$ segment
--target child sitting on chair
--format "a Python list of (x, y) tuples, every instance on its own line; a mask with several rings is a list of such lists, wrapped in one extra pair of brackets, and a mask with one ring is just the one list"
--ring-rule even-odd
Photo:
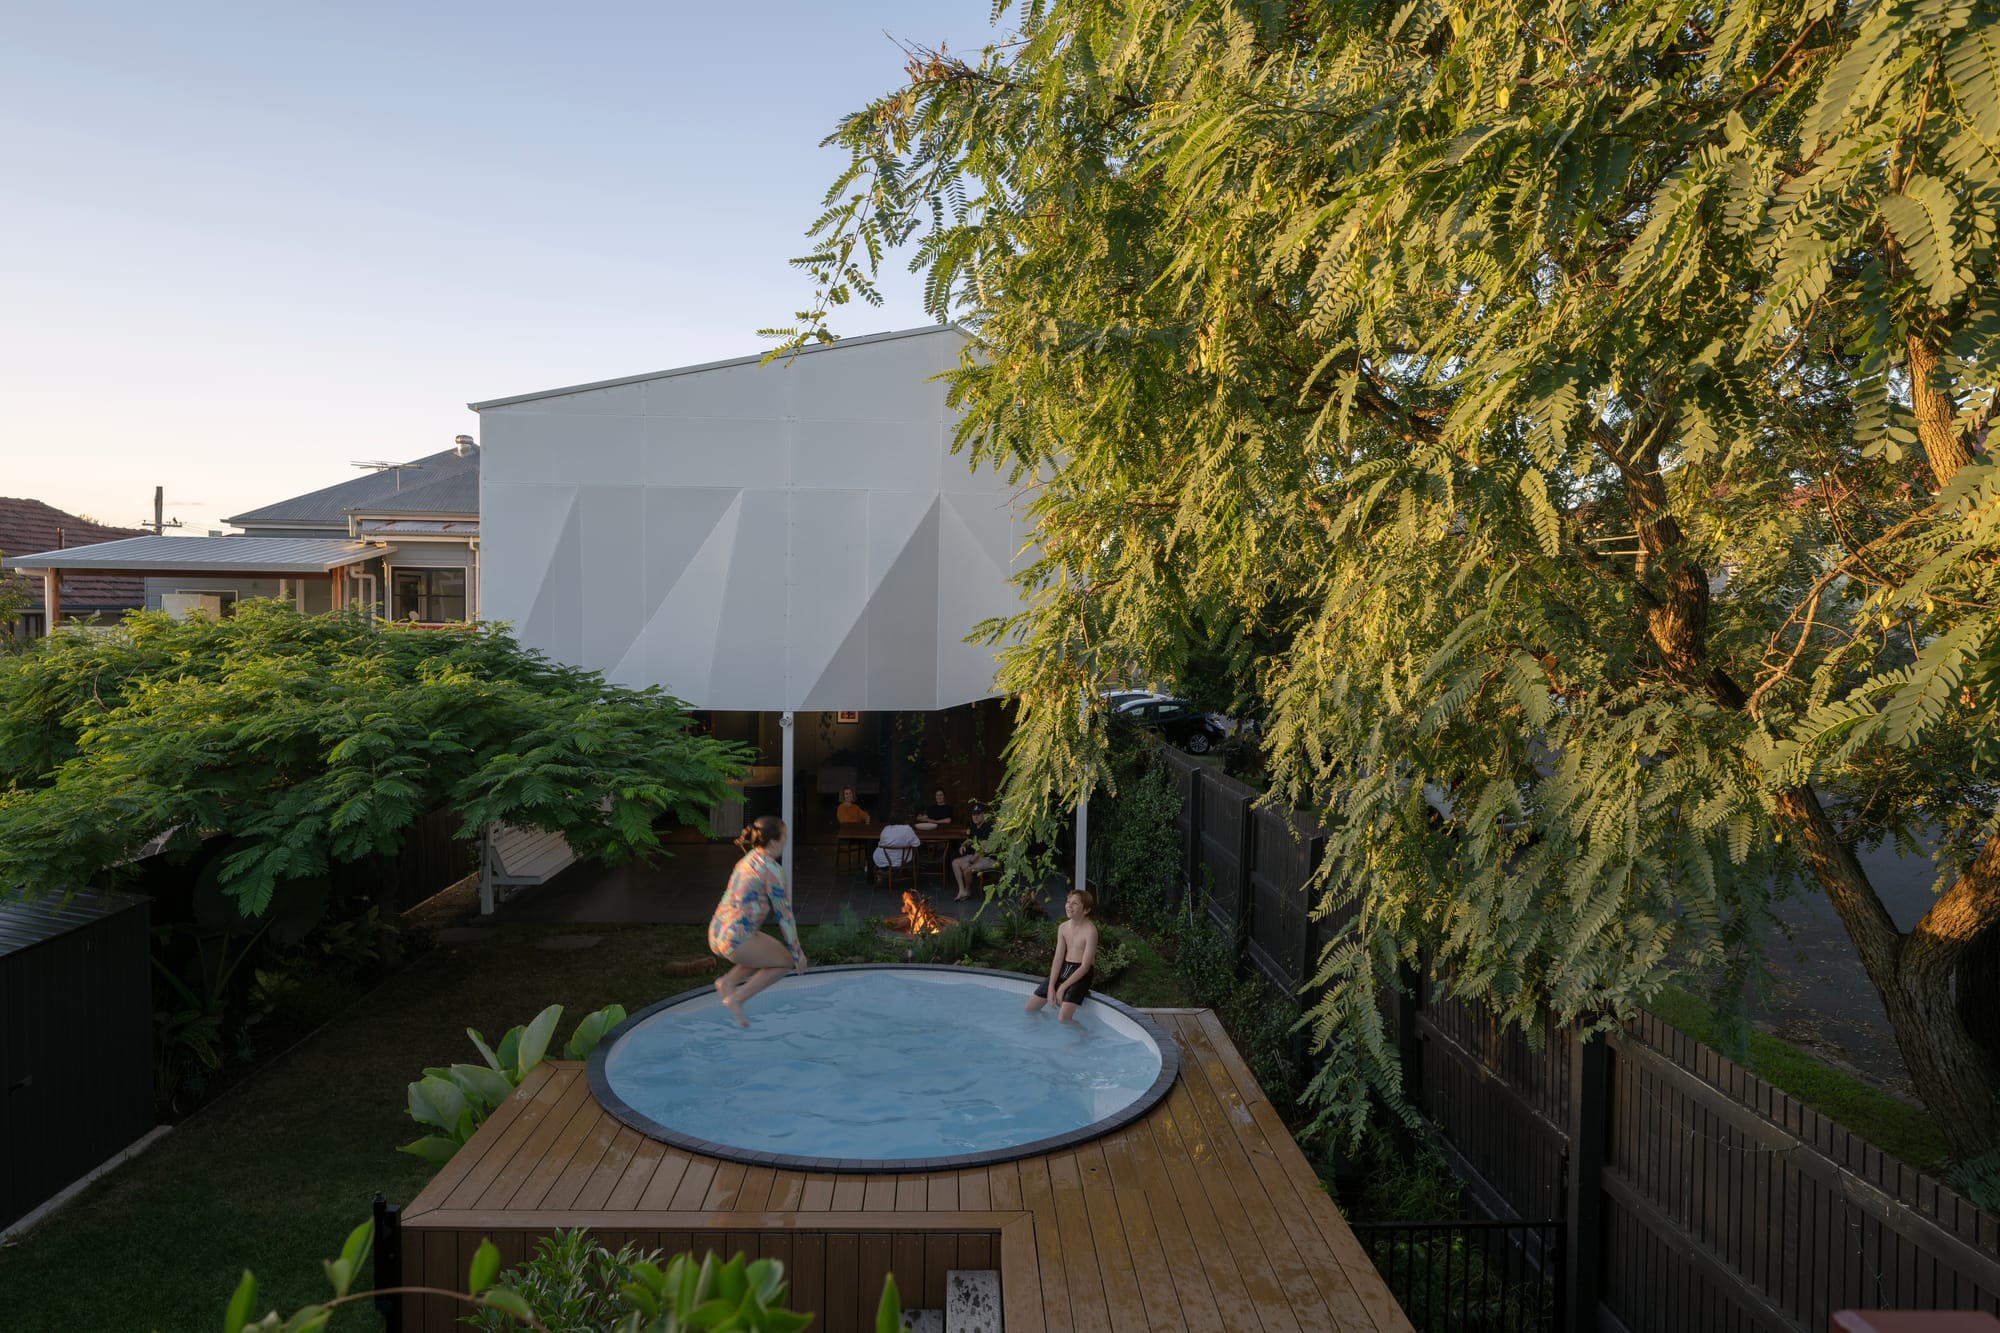
[(1074, 889), (1067, 895), (1065, 907), (1066, 920), (1059, 930), (1048, 979), (1027, 1002), (1025, 1012), (1034, 1013), (1050, 1002), (1058, 1004), (1060, 1021), (1072, 1021), (1077, 1006), (1089, 997), (1089, 979), (1098, 945), (1098, 928), (1090, 918), (1095, 899), (1087, 889)]

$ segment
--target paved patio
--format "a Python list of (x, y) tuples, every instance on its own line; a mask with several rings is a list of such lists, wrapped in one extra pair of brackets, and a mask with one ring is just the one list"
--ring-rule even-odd
[[(651, 864), (610, 868), (579, 862), (541, 886), (525, 889), (499, 906), (496, 915), (500, 923), (655, 924), (704, 924), (709, 920), (739, 854), (731, 844), (674, 844), (671, 855)], [(835, 868), (833, 846), (808, 844), (795, 850), (795, 911), (802, 926), (832, 923), (849, 907), (859, 917), (883, 917), (901, 911), (901, 890), (893, 894), (880, 884), (869, 885), (858, 868)], [(954, 903), (955, 887), (939, 884), (935, 871), (927, 871), (921, 885), (934, 910), (966, 919), (982, 905), (979, 899)], [(1044, 885), (1044, 904), (1052, 919), (1061, 917), (1060, 902), (1068, 882), (1058, 877)]]

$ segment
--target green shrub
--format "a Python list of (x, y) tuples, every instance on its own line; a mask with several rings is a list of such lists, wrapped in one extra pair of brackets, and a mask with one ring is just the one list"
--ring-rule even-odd
[(1135, 955), (1134, 949), (1112, 926), (1099, 926), (1099, 943), (1092, 969), (1093, 973), (1092, 984), (1110, 981), (1126, 970), (1133, 962)]
[(1179, 810), (1180, 800), (1150, 744), (1123, 744), (1113, 762), (1118, 798), (1108, 803), (1094, 828), (1092, 858), (1095, 880), (1107, 905), (1114, 905), (1124, 918), (1156, 927), (1168, 918), (1179, 886), (1179, 835), (1173, 824)]
[(1218, 1011), (1243, 1060), (1280, 1113), (1290, 1119), (1303, 1091), (1303, 1073), (1296, 1058), (1297, 1040), (1294, 1029), (1298, 1016), (1297, 1002), (1290, 997), (1276, 997), (1261, 976), (1253, 976), (1236, 983)]
[[(560, 1004), (548, 1006), (527, 1025), (517, 1026), (505, 1034), (496, 1049), (489, 1047), (478, 1030), (467, 1028), (467, 1034), (486, 1063), (482, 1066), (463, 1063), (425, 1069), (423, 1079), (408, 1085), (408, 1113), (411, 1118), (438, 1131), (398, 1149), (440, 1166), (449, 1160), (514, 1088), (544, 1060), (564, 1009)], [(626, 1009), (614, 1003), (581, 1019), (562, 1053), (570, 1060), (586, 1060), (602, 1037), (626, 1018)]]
[(984, 922), (975, 919), (959, 923), (936, 934), (919, 939), (912, 953), (912, 961), (920, 963), (958, 963), (968, 960), (975, 952), (989, 943), (989, 931)]
[[(534, 1258), (501, 1274), (493, 1290), (511, 1292), (549, 1333), (599, 1333), (614, 1326), (626, 1311), (621, 1288), (637, 1279), (637, 1264), (659, 1265), (659, 1251), (641, 1251), (628, 1244), (613, 1253), (583, 1230), (561, 1230), (540, 1240)], [(519, 1328), (519, 1322), (495, 1309), (485, 1309), (464, 1319), (465, 1324), (493, 1333)]]
[(1961, 1163), (1951, 1173), (1950, 1182), (1955, 1189), (1980, 1208), (2000, 1213), (2000, 1150), (1995, 1150)]
[(837, 922), (809, 928), (801, 941), (813, 963), (846, 964), (876, 961), (884, 951), (881, 935), (872, 921), (864, 923), (850, 905), (843, 907)]
[[(612, 1256), (581, 1231), (558, 1237), (553, 1258), (547, 1241), (536, 1258), (501, 1279), (499, 1252), (490, 1240), (482, 1240), (469, 1266), (466, 1291), (407, 1285), (401, 1292), (440, 1297), (470, 1306), (475, 1313), (466, 1321), (483, 1329), (502, 1330), (524, 1325), (559, 1333), (803, 1333), (813, 1318), (784, 1309), (783, 1264), (775, 1260), (748, 1261), (741, 1253), (725, 1264), (709, 1253), (699, 1264), (683, 1253), (662, 1268), (649, 1256), (633, 1256), (629, 1246)], [(257, 1317), (257, 1280), (245, 1270), (223, 1316), (223, 1333), (323, 1333), (339, 1308), (373, 1302), (378, 1292), (350, 1290), (373, 1241), (373, 1222), (366, 1222), (349, 1234), (340, 1256), (323, 1264), (333, 1297), (284, 1317), (274, 1310)], [(874, 1333), (897, 1333), (901, 1323), (900, 1295), (892, 1276), (887, 1278), (877, 1311)], [(616, 1276), (615, 1286), (594, 1290), (600, 1276)]]

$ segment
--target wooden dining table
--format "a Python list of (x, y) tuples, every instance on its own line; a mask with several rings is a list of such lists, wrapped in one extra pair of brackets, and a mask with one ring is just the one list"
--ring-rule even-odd
[[(936, 824), (932, 829), (911, 825), (925, 845), (961, 841), (970, 835), (969, 825), (961, 823)], [(887, 825), (872, 824), (843, 824), (839, 826), (838, 839), (842, 841), (862, 841), (872, 845), (879, 842), (880, 834)]]
[[(942, 888), (948, 879), (951, 849), (971, 834), (968, 824), (954, 822), (934, 825), (930, 830), (912, 824), (923, 845), (915, 859), (919, 884), (926, 872), (935, 874)], [(840, 825), (837, 838), (840, 843), (861, 843), (871, 849), (878, 845), (881, 832), (887, 826), (879, 823)]]

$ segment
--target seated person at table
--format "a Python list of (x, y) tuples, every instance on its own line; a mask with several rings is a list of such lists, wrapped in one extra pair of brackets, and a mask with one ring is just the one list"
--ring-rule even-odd
[(984, 840), (990, 837), (993, 826), (991, 816), (983, 805), (975, 801), (971, 807), (969, 835), (960, 845), (960, 854), (952, 861), (952, 872), (958, 887), (956, 901), (965, 901), (972, 898), (972, 877), (982, 871), (995, 868), (997, 864), (984, 850)]
[(950, 823), (953, 818), (953, 808), (946, 798), (944, 790), (940, 788), (934, 791), (932, 803), (923, 810), (923, 818), (938, 823)]
[(859, 805), (855, 789), (851, 787), (841, 788), (839, 804), (836, 811), (837, 819), (840, 824), (866, 824), (871, 822), (869, 813)]
[(875, 868), (905, 867), (912, 864), (917, 852), (923, 845), (921, 836), (917, 833), (907, 812), (899, 810), (894, 812), (878, 837), (878, 844), (872, 854), (868, 877), (872, 883)]

